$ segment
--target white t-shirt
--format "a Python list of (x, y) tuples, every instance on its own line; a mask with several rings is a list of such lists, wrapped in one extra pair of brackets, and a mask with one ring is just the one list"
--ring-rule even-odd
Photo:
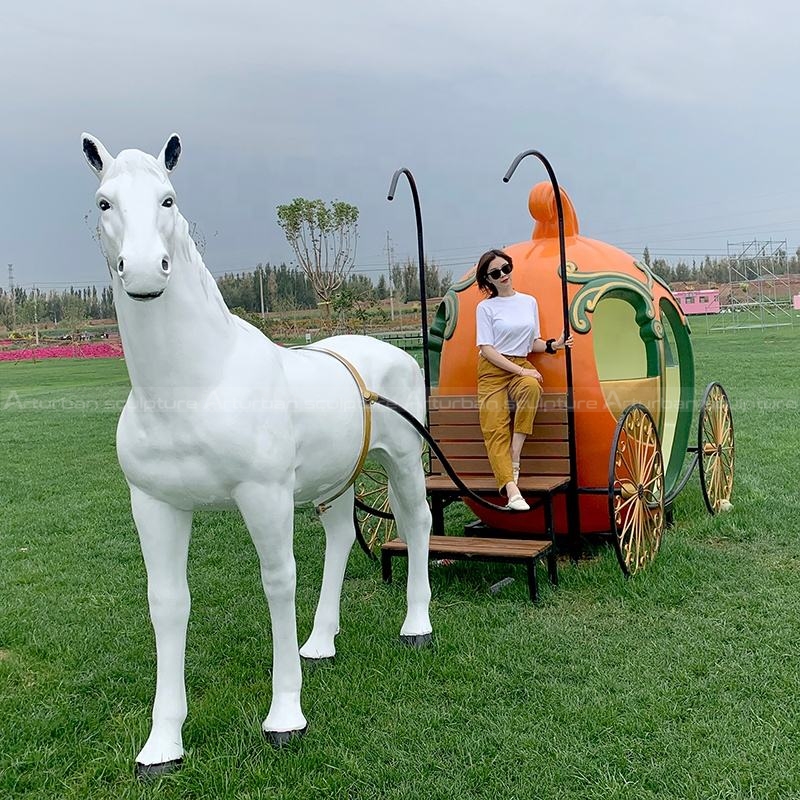
[(478, 303), (476, 312), (477, 330), (477, 345), (491, 345), (502, 355), (526, 356), (531, 352), (534, 340), (540, 337), (540, 329), (537, 300), (528, 294), (516, 292), (508, 297), (497, 296), (485, 299)]

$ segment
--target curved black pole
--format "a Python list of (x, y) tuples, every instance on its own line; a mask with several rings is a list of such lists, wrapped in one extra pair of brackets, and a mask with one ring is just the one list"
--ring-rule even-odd
[[(386, 407), (392, 410), (409, 422), (414, 428), (428, 443), (432, 452), (440, 461), (445, 471), (459, 490), (460, 497), (468, 496), (476, 503), (491, 510), (511, 514), (526, 513), (509, 507), (492, 503), (469, 488), (460, 478), (431, 434), (428, 428), (409, 412), (398, 404), (380, 395), (372, 394), (370, 401)], [(374, 510), (367, 506), (365, 509), (372, 514)]]
[(377, 562), (377, 558), (370, 548), (363, 535), (356, 511), (357, 507), (372, 513), (384, 514), (361, 503), (356, 496), (354, 503), (353, 516), (353, 522), (357, 541), (363, 552), (372, 560)]
[[(558, 224), (563, 323), (563, 328), (565, 339), (570, 333), (568, 285), (567, 280), (567, 269), (563, 206), (559, 185), (554, 171), (548, 159), (539, 151), (532, 149), (523, 152), (516, 156), (503, 178), (503, 183), (508, 183), (520, 162), (529, 155), (536, 156), (546, 169), (554, 190)], [(568, 494), (568, 523), (573, 546), (573, 555), (577, 556), (577, 545), (580, 528), (579, 515), (577, 471), (577, 458), (575, 432), (573, 375), (571, 349), (565, 348), (565, 361), (567, 392), (567, 399), (571, 488)]]
[(428, 343), (428, 328), (427, 305), (423, 235), (422, 221), (419, 197), (415, 181), (409, 169), (404, 167), (394, 171), (387, 197), (389, 201), (393, 200), (398, 180), (401, 174), (405, 174), (409, 182), (413, 198), (415, 211), (418, 251), (420, 295), (422, 326), (423, 365), (425, 385), (426, 409), (426, 421), (428, 413), (428, 404), (431, 388)]

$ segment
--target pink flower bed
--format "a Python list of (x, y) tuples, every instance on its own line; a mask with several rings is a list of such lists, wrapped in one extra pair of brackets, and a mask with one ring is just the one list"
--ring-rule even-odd
[(49, 346), (32, 349), (10, 350), (0, 351), (0, 361), (11, 361), (60, 358), (118, 358), (123, 356), (122, 348), (118, 345), (107, 343), (83, 343), (81, 344), (71, 344), (60, 346)]

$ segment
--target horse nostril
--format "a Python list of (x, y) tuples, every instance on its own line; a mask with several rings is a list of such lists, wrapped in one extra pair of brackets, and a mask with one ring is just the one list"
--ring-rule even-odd
[(168, 260), (164, 258), (161, 263), (162, 270), (167, 273), (170, 269)]
[(119, 257), (117, 267), (118, 273), (122, 274), (124, 270), (124, 262), (123, 258)]

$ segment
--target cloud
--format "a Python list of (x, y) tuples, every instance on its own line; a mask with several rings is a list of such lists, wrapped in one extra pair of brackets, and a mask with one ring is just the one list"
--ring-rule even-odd
[[(733, 190), (762, 194), (795, 184), (793, 131), (798, 115), (791, 103), (798, 66), (799, 16), (793, 5), (777, 0), (692, 3), (679, 0), (495, 0), (405, 0), (401, 3), (307, 0), (294, 3), (188, 0), (115, 3), (87, 0), (79, 6), (18, 2), (5, 11), (0, 40), (0, 82), (6, 123), (0, 131), (4, 195), (0, 199), (0, 245), (30, 281), (38, 272), (54, 271), (51, 243), (57, 242), (69, 277), (86, 274), (96, 257), (82, 221), (93, 192), (77, 143), (80, 130), (90, 129), (115, 153), (130, 146), (156, 153), (172, 129), (181, 133), (186, 150), (177, 183), (184, 209), (208, 231), (221, 231), (208, 246), (215, 263), (243, 266), (286, 253), (274, 221), (274, 206), (296, 195), (338, 197), (360, 204), (362, 214), (360, 253), (378, 263), (388, 227), (412, 227), (398, 204), (387, 208), (384, 192), (392, 171), (402, 163), (412, 168), (420, 184), (429, 242), (445, 249), (526, 235), (529, 225), (523, 200), (509, 200), (528, 188), (518, 185), (500, 195), (499, 177), (518, 151), (534, 145), (551, 154), (584, 219), (611, 228), (659, 223), (660, 218), (680, 219), (689, 190), (700, 206), (717, 196), (721, 230), (727, 213), (743, 214), (751, 205), (729, 198)], [(737, 152), (755, 145), (773, 172), (734, 180)], [(20, 159), (21, 141), (36, 158)], [(44, 219), (49, 235), (37, 232)]]

